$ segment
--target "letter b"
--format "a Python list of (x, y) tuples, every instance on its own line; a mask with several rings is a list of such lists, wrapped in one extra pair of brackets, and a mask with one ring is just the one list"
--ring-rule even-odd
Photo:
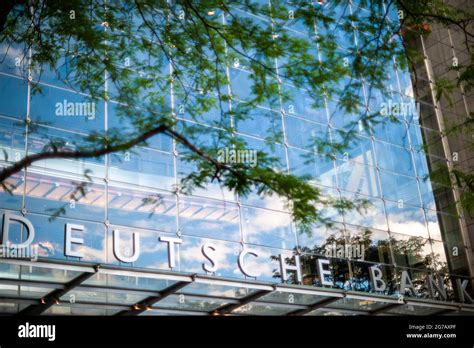
[(369, 268), (370, 277), (371, 281), (374, 291), (385, 291), (386, 287), (386, 284), (384, 280), (382, 280), (382, 276), (383, 276), (381, 269), (377, 266), (373, 266)]

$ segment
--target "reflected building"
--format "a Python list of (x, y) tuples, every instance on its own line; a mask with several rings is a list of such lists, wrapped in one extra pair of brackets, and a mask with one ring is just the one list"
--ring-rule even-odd
[[(462, 83), (440, 99), (436, 95), (435, 85), (443, 80), (456, 81), (460, 78), (462, 70), (457, 71), (457, 67), (468, 65), (471, 57), (466, 47), (464, 33), (456, 27), (443, 27), (436, 23), (426, 24), (421, 30), (414, 28), (415, 35), (407, 34), (407, 42), (424, 57), (415, 66), (417, 78), (415, 85), (415, 90), (421, 105), (420, 126), (426, 148), (428, 163), (433, 173), (433, 190), (436, 201), (436, 207), (438, 218), (442, 227), (443, 239), (451, 251), (447, 253), (450, 269), (455, 272), (473, 275), (473, 266), (472, 245), (474, 229), (473, 214), (454, 203), (461, 201), (461, 195), (464, 188), (459, 188), (454, 179), (452, 186), (448, 184), (450, 180), (445, 180), (438, 174), (448, 170), (457, 171), (468, 174), (474, 172), (472, 128), (460, 126), (468, 122), (473, 105), (472, 91), (465, 90)], [(467, 1), (446, 1), (452, 6), (468, 11), (474, 11), (472, 5)], [(465, 246), (459, 248), (459, 256), (453, 256), (453, 249), (456, 250), (461, 245)]]
[[(398, 116), (397, 120), (359, 131), (357, 142), (335, 157), (316, 154), (311, 147), (313, 137), (337, 139), (339, 130), (344, 130), (357, 115), (348, 115), (337, 108), (338, 100), (322, 97), (318, 100), (282, 77), (278, 86), (291, 96), (288, 100), (276, 99), (277, 105), (259, 105), (252, 110), (253, 117), (236, 123), (237, 134), (250, 148), (271, 151), (281, 168), (295, 175), (306, 176), (328, 197), (367, 200), (371, 204), (362, 211), (344, 211), (321, 207), (322, 213), (332, 224), (315, 225), (310, 233), (303, 233), (293, 222), (284, 202), (275, 197), (262, 198), (254, 193), (246, 197), (239, 197), (212, 184), (189, 195), (176, 194), (174, 188), (182, 177), (196, 169), (183, 160), (184, 149), (165, 136), (158, 135), (145, 147), (137, 147), (125, 153), (107, 155), (98, 159), (70, 160), (57, 159), (37, 162), (7, 180), (13, 194), (0, 190), (0, 207), (5, 227), (6, 213), (26, 218), (35, 229), (33, 244), (38, 249), (39, 261), (2, 259), (0, 265), (0, 313), (95, 315), (138, 314), (142, 315), (175, 314), (295, 315), (408, 314), (418, 315), (444, 313), (474, 313), (474, 307), (469, 300), (470, 286), (459, 296), (459, 285), (471, 280), (463, 240), (441, 216), (447, 215), (435, 201), (437, 192), (428, 178), (432, 158), (422, 148), (427, 133), (435, 131), (422, 124), (416, 111)], [(0, 166), (7, 166), (25, 155), (40, 152), (52, 138), (77, 148), (89, 132), (128, 126), (119, 122), (112, 90), (110, 100), (97, 102), (92, 113), (71, 119), (57, 115), (57, 102), (84, 103), (86, 98), (68, 87), (52, 69), (32, 78), (42, 88), (41, 93), (31, 94), (31, 85), (21, 68), (15, 65), (16, 51), (0, 45), (4, 59), (0, 66)], [(394, 65), (386, 77), (392, 101), (416, 105), (410, 73)], [(249, 97), (249, 71), (241, 64), (228, 67), (229, 86), (234, 98), (228, 102), (235, 108)], [(211, 111), (200, 119), (193, 118), (185, 112), (176, 114), (184, 126), (201, 127), (210, 138), (216, 130), (211, 122), (219, 116)], [(327, 256), (328, 245), (363, 245), (363, 257)], [(350, 49), (357, 46), (358, 28), (352, 28), (353, 35), (340, 35), (337, 40), (341, 54), (350, 54)], [(343, 7), (333, 9), (340, 19), (355, 13), (363, 17), (369, 12), (355, 0)], [(384, 99), (363, 82), (359, 93), (365, 105), (380, 105)], [(21, 243), (27, 236), (24, 224), (11, 222), (9, 236), (11, 243)], [(284, 25), (288, 35), (311, 39), (297, 18)], [(281, 260), (294, 267), (298, 256), (301, 264), (301, 282), (296, 271), (284, 282), (281, 278)], [(371, 279), (371, 267), (377, 267), (386, 286), (383, 290), (375, 288)], [(83, 174), (86, 169), (92, 181), (78, 199), (71, 199), (71, 194), (85, 183)], [(268, 25), (269, 19), (235, 9), (235, 14)], [(277, 131), (284, 136), (270, 147), (265, 139)], [(318, 27), (316, 22), (315, 35), (326, 35), (338, 28)], [(318, 268), (318, 259), (328, 259), (327, 277)], [(170, 107), (179, 110), (182, 102), (169, 93)], [(434, 289), (428, 278), (434, 274), (442, 276)], [(408, 275), (411, 283), (401, 290), (404, 275)], [(389, 20), (397, 21), (397, 13), (393, 9)], [(239, 259), (245, 249), (255, 253)], [(454, 246), (460, 249), (458, 255), (449, 254)], [(331, 6), (330, 2), (318, 2), (315, 6)], [(276, 66), (283, 68), (285, 63), (275, 60)], [(134, 238), (139, 238), (139, 256), (137, 250)], [(73, 250), (65, 251), (67, 242)], [(53, 293), (54, 286), (63, 291)], [(333, 285), (324, 284), (322, 277)], [(325, 59), (316, 53), (315, 59)]]

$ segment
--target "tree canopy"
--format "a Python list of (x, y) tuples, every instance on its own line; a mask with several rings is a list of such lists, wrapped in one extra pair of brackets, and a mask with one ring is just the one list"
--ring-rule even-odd
[[(363, 199), (335, 199), (325, 196), (309, 176), (292, 174), (280, 162), (273, 145), (287, 142), (281, 131), (269, 131), (266, 148), (258, 148), (256, 165), (223, 161), (219, 154), (222, 149), (246, 150), (251, 147), (238, 133), (240, 123), (254, 119), (253, 110), (262, 105), (279, 116), (293, 113), (286, 102), (292, 99), (295, 89), (302, 90), (311, 98), (313, 109), (323, 108), (330, 99), (337, 104), (337, 109), (345, 114), (342, 124), (325, 132), (314, 134), (307, 148), (311, 152), (306, 161), (314, 161), (315, 154), (332, 158), (342, 156), (357, 144), (360, 134), (370, 135), (373, 127), (386, 122), (400, 122), (392, 111), (382, 114), (380, 101), (392, 98), (388, 75), (395, 69), (407, 70), (416, 60), (416, 51), (407, 46), (404, 36), (423, 34), (425, 23), (439, 23), (466, 31), (466, 46), (471, 47), (472, 16), (439, 0), (408, 1), (404, 0), (376, 1), (352, 1), (367, 10), (350, 11), (349, 1), (232, 1), (72, 0), (68, 1), (24, 0), (7, 0), (2, 2), (0, 44), (8, 47), (3, 58), (8, 63), (8, 49), (21, 51), (20, 73), (31, 82), (31, 93), (43, 93), (39, 83), (46, 74), (53, 74), (69, 88), (83, 94), (92, 103), (100, 101), (114, 104), (115, 125), (105, 129), (89, 131), (85, 138), (66, 142), (51, 139), (41, 151), (28, 153), (19, 160), (9, 159), (0, 174), (0, 183), (8, 190), (8, 178), (37, 161), (56, 158), (69, 159), (94, 158), (127, 151), (137, 146), (145, 146), (159, 135), (173, 138), (174, 149), (193, 168), (175, 189), (185, 193), (214, 184), (242, 196), (256, 193), (262, 196), (276, 195), (284, 199), (294, 219), (303, 231), (309, 231), (312, 223), (330, 223), (321, 212), (322, 208), (363, 210), (369, 204)], [(458, 83), (472, 86), (472, 61), (469, 66), (459, 68), (462, 73)], [(238, 82), (230, 83), (232, 68), (241, 71)], [(29, 133), (35, 129), (35, 120), (26, 119)], [(74, 194), (87, 194), (81, 185)], [(346, 51), (337, 45), (346, 40)], [(472, 174), (471, 176), (465, 182), (472, 186)], [(151, 197), (147, 203), (157, 203)]]

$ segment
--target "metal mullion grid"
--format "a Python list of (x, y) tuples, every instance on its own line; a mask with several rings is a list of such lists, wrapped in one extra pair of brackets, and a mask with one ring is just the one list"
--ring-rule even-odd
[[(345, 214), (342, 214), (342, 224), (344, 228), (342, 232), (345, 243), (346, 245), (348, 240), (348, 235), (346, 225), (346, 219)], [(352, 280), (354, 277), (351, 261), (353, 259), (346, 259), (346, 261), (348, 266), (349, 276), (351, 280), (351, 287), (353, 290), (353, 285)], [(337, 189), (339, 195), (339, 199), (341, 199), (341, 191), (337, 171), (337, 163), (334, 159), (334, 164)], [(356, 31), (354, 23), (351, 21), (353, 40), (355, 46), (358, 46)], [(367, 108), (368, 103), (365, 91), (365, 83), (366, 82), (362, 81), (362, 85), (365, 101), (365, 105)], [(352, 11), (351, 2), (346, 5), (348, 6), (350, 15), (354, 14)], [(326, 105), (328, 121), (328, 127), (329, 125), (329, 111), (327, 105)], [(330, 133), (331, 140), (332, 142), (332, 130)], [(371, 137), (371, 143), (373, 148), (373, 140)], [(320, 54), (319, 49), (319, 44), (318, 47), (318, 55)], [(347, 51), (350, 52), (349, 48), (347, 48)], [(326, 98), (325, 99), (325, 103), (327, 103)]]
[[(105, 197), (104, 208), (104, 235), (106, 239), (105, 245), (106, 243), (105, 257), (107, 261), (109, 257), (108, 252), (110, 249), (110, 242), (108, 237), (110, 221), (109, 220), (109, 183), (110, 179), (109, 175), (110, 163), (110, 155), (105, 153), (104, 160), (105, 169), (104, 186)], [(106, 69), (104, 72), (104, 90), (105, 94), (104, 103), (104, 132), (106, 136), (108, 133), (109, 120), (108, 117), (109, 97), (108, 92), (108, 72)], [(109, 277), (106, 276), (106, 285), (109, 281)], [(107, 26), (104, 26), (104, 31), (107, 31)], [(108, 294), (106, 294), (106, 299), (108, 303)], [(98, 273), (96, 277), (101, 277)]]
[[(33, 80), (32, 61), (32, 50), (31, 45), (28, 49), (28, 67), (27, 90), (27, 113), (25, 119), (25, 140), (24, 157), (28, 156), (29, 125), (31, 121), (30, 113), (31, 109), (31, 81)], [(23, 170), (23, 189), (21, 211), (22, 215), (26, 217), (26, 193), (27, 171), (27, 166)], [(34, 14), (34, 8), (31, 4), (29, 7), (30, 14), (33, 18)], [(22, 267), (19, 267), (18, 279), (22, 279)], [(21, 223), (21, 239), (23, 239), (24, 227)], [(17, 290), (19, 296), (21, 296), (21, 287), (22, 286), (18, 285)], [(31, 265), (30, 268), (31, 271)]]
[[(470, 111), (468, 102), (467, 102), (465, 90), (463, 84), (460, 84), (459, 87), (461, 91), (461, 95), (463, 100), (464, 108), (465, 106), (466, 115), (468, 116), (470, 115)], [(457, 59), (456, 54), (456, 52), (454, 48), (454, 42), (451, 33), (451, 29), (447, 28), (448, 35), (451, 46), (453, 57)], [(468, 226), (464, 215), (460, 215), (459, 218), (464, 226)], [(459, 79), (460, 75), (459, 71), (456, 71)], [(472, 249), (472, 244), (469, 239), (470, 248)], [(473, 139), (474, 141), (474, 135), (472, 135)]]
[[(328, 104), (328, 100), (327, 96), (323, 96), (324, 98), (325, 107), (327, 123), (327, 127), (329, 136), (329, 140), (332, 144), (334, 140), (333, 137), (333, 128), (330, 121), (330, 116)], [(339, 180), (337, 172), (337, 160), (335, 159), (331, 161), (333, 162), (333, 167), (335, 175), (335, 185), (334, 189), (338, 192), (339, 200), (341, 197), (341, 191), (339, 183)], [(320, 47), (319, 43), (316, 43), (318, 58), (319, 62), (322, 64), (321, 54)], [(315, 22), (314, 20), (313, 25), (315, 31), (315, 35), (319, 36), (316, 20)], [(345, 229), (344, 214), (342, 217), (342, 223)], [(316, 5), (313, 0), (312, 2), (315, 7)], [(343, 232), (344, 240), (345, 238), (345, 233)]]
[[(240, 242), (241, 250), (245, 249), (245, 244), (243, 224), (244, 219), (243, 214), (241, 197), (236, 192), (235, 195), (239, 217), (239, 222)], [(226, 63), (225, 68), (227, 80), (227, 91), (230, 96), (228, 101), (229, 111), (232, 111), (232, 105), (233, 97), (231, 85), (230, 72), (230, 68)], [(230, 122), (231, 128), (234, 132), (232, 135), (234, 138), (236, 129), (234, 122), (235, 121), (232, 112), (230, 114)], [(225, 11), (222, 14), (222, 20), (223, 26), (227, 24), (225, 16)], [(224, 40), (224, 45), (225, 53), (227, 56), (228, 48), (227, 44)], [(247, 279), (249, 277), (246, 275), (244, 275), (244, 279)]]
[[(168, 280), (173, 280), (181, 282), (240, 287), (258, 290), (262, 290), (279, 291), (287, 293), (297, 293), (313, 295), (354, 298), (368, 300), (379, 300), (383, 302), (397, 302), (395, 297), (379, 295), (368, 295), (358, 292), (349, 292), (338, 289), (330, 289), (307, 286), (301, 286), (258, 281), (247, 281), (235, 278), (217, 278), (210, 276), (187, 273), (182, 272), (178, 273), (169, 271), (149, 269), (126, 269), (120, 266), (108, 265), (105, 264), (98, 268), (90, 264), (85, 264), (79, 265), (73, 262), (62, 261), (58, 260), (47, 260), (47, 258), (43, 258), (34, 264), (30, 261), (22, 260), (14, 260), (2, 261), (1, 263), (26, 266), (31, 266), (50, 269), (63, 269), (82, 272), (83, 273), (100, 273), (125, 276), (133, 276), (145, 278)], [(45, 287), (54, 288), (61, 288), (69, 282), (61, 282), (34, 280), (30, 280), (26, 279), (21, 281), (26, 285), (31, 283), (39, 286), (44, 283)], [(461, 305), (466, 308), (474, 308), (474, 304), (451, 303), (441, 304), (437, 301), (423, 300), (422, 303), (429, 304), (436, 304), (444, 306), (444, 308)], [(97, 285), (85, 285), (79, 285), (90, 289), (97, 287), (105, 291), (110, 287)], [(135, 293), (142, 292), (148, 292), (151, 290), (129, 289)], [(2, 278), (0, 282), (13, 282), (14, 280), (7, 278)], [(121, 287), (111, 286), (110, 289), (114, 290), (127, 289)], [(413, 298), (409, 301), (419, 302), (421, 301)], [(211, 295), (202, 295), (205, 297), (214, 297)], [(228, 299), (223, 296), (222, 299)]]
[[(463, 101), (465, 107), (466, 115), (469, 116), (470, 114), (469, 105), (466, 98), (466, 95), (464, 87), (461, 83), (459, 86), (459, 88), (460, 88)], [(456, 52), (454, 48), (454, 43), (452, 38), (451, 31), (448, 27), (447, 29), (448, 35), (451, 46), (453, 57), (457, 59)], [(459, 71), (456, 71), (458, 78), (460, 78), (460, 74)]]
[[(283, 128), (284, 136), (284, 141), (288, 172), (290, 172), (289, 165), (290, 167), (288, 151), (288, 147), (289, 147), (286, 133), (285, 122), (285, 111), (280, 94), (279, 98), (281, 107), (282, 124)], [(333, 141), (332, 132), (332, 127), (330, 126), (330, 122), (328, 106), (327, 97), (323, 96), (324, 100), (326, 116), (327, 124), (325, 125), (327, 128), (329, 136), (329, 141), (332, 142)], [(336, 173), (335, 177), (336, 183), (336, 187), (333, 187), (337, 192), (340, 200), (340, 191), (338, 177)], [(300, 247), (301, 247), (297, 232), (295, 227), (294, 233), (296, 240), (296, 244), (299, 251)], [(320, 63), (322, 62), (320, 48), (318, 43), (316, 43), (317, 52), (318, 56), (317, 58)], [(313, 21), (313, 27), (316, 35), (318, 35), (317, 25), (315, 21)], [(336, 161), (332, 160), (332, 166), (335, 171), (337, 171)], [(352, 277), (352, 271), (351, 266), (349, 261), (348, 266), (350, 276)], [(277, 74), (279, 73), (277, 60), (275, 59)], [(281, 90), (281, 80), (282, 79), (278, 78), (279, 86), (279, 90)], [(345, 231), (343, 231), (344, 240), (345, 238)], [(343, 221), (342, 223), (345, 228), (345, 224)], [(314, 3), (312, 0), (312, 4), (315, 5)], [(313, 122), (319, 124), (321, 123)]]
[[(180, 188), (178, 179), (177, 168), (178, 161), (177, 142), (173, 136), (172, 140), (173, 170), (174, 177), (175, 181), (175, 185), (176, 189), (174, 194), (175, 198), (176, 212), (176, 217), (175, 221), (176, 227), (176, 235), (179, 239), (182, 237), (180, 226), (180, 221), (179, 217), (180, 211)], [(174, 88), (173, 71), (173, 65), (172, 63), (173, 55), (170, 48), (169, 54), (170, 60), (168, 64), (170, 83), (170, 100), (171, 114), (172, 118), (176, 121), (177, 117), (175, 110)], [(177, 265), (178, 271), (181, 270), (181, 245), (178, 244), (176, 247), (176, 253)], [(172, 0), (166, 0), (167, 5), (170, 6), (172, 5)], [(177, 126), (173, 125), (173, 130), (176, 131), (176, 127)], [(168, 20), (169, 16), (166, 16), (167, 20)]]
[[(418, 174), (418, 169), (414, 157), (414, 152), (415, 150), (411, 139), (411, 135), (409, 131), (409, 124), (405, 114), (403, 116), (403, 121), (407, 135), (410, 152), (410, 156), (414, 170), (419, 201), (423, 212), (423, 216), (426, 230), (428, 234), (428, 239), (430, 244), (431, 254), (434, 255), (432, 244), (432, 240), (425, 208), (423, 203), (421, 190), (420, 185), (420, 178)], [(398, 88), (398, 91), (402, 96), (401, 91), (401, 83), (399, 75), (399, 70), (397, 67), (394, 72), (396, 76)], [(420, 115), (417, 116), (420, 117)]]
[[(435, 119), (440, 131), (442, 145), (448, 169), (451, 172), (453, 168), (453, 162), (451, 158), (452, 153), (448, 139), (446, 135), (444, 135), (445, 131), (445, 127), (444, 118), (440, 102), (436, 97), (435, 88), (435, 77), (432, 70), (431, 61), (426, 51), (424, 38), (420, 35), (421, 48), (424, 56), (424, 66), (429, 80), (428, 82), (435, 111)], [(451, 187), (451, 191), (453, 195), (456, 209), (458, 216), (459, 230), (463, 245), (466, 250), (465, 257), (469, 272), (472, 276), (474, 267), (474, 261), (472, 255), (472, 248), (468, 232), (466, 221), (462, 219), (463, 215), (462, 209), (459, 205), (460, 197), (459, 189), (456, 183), (450, 175)]]
[[(330, 116), (328, 104), (328, 99), (327, 95), (323, 95), (324, 103), (325, 106), (324, 109), (326, 113), (326, 124), (321, 124), (321, 123), (306, 119), (303, 119), (297, 115), (290, 115), (293, 117), (301, 119), (307, 122), (309, 122), (324, 126), (327, 128), (327, 132), (329, 136), (329, 141), (333, 144), (333, 128), (330, 122)], [(332, 159), (331, 158), (332, 165), (333, 171), (334, 169), (335, 186), (330, 186), (329, 189), (337, 191), (338, 197), (336, 198), (341, 199), (341, 190), (339, 185), (339, 181), (337, 171), (337, 161)], [(320, 47), (319, 43), (316, 43), (317, 52), (318, 56), (318, 61), (322, 64), (321, 54)], [(313, 26), (316, 36), (319, 36), (316, 22), (314, 20)], [(317, 154), (317, 156), (326, 157), (323, 153), (323, 155)], [(342, 220), (341, 225), (346, 226)], [(316, 6), (313, 0), (311, 3)], [(344, 231), (343, 236), (345, 240)], [(324, 184), (320, 186), (325, 186)], [(299, 239), (298, 244), (299, 246)], [(350, 270), (350, 264), (349, 267)]]
[[(280, 114), (282, 126), (283, 138), (283, 146), (285, 154), (286, 166), (286, 170), (287, 174), (290, 174), (290, 164), (288, 146), (289, 148), (286, 126), (286, 114), (281, 95), (282, 87), (282, 78), (281, 80), (278, 64), (278, 60), (276, 57), (274, 60), (276, 75), (278, 86), (278, 98), (280, 106)], [(297, 250), (299, 254), (300, 250), (298, 239), (297, 228), (296, 224), (292, 220), (291, 227), (295, 243)], [(275, 21), (273, 17), (270, 17), (271, 26), (273, 31)], [(271, 0), (268, 0), (268, 5), (271, 10), (272, 3)], [(276, 38), (272, 40), (276, 40)]]
[[(381, 199), (383, 203), (383, 211), (387, 228), (387, 232), (389, 236), (390, 255), (394, 266), (396, 267), (393, 249), (390, 240), (392, 236), (391, 234), (390, 227), (388, 220), (386, 203), (383, 195), (382, 186), (380, 175), (380, 168), (378, 162), (377, 154), (375, 150), (375, 138), (372, 131), (368, 138), (370, 139), (371, 147), (374, 159), (374, 165), (376, 181), (377, 181), (378, 189), (381, 194)], [(362, 80), (362, 89), (365, 101), (366, 110), (368, 110), (368, 102), (367, 89), (365, 80)], [(358, 42), (356, 36), (354, 32), (356, 45), (358, 48)]]

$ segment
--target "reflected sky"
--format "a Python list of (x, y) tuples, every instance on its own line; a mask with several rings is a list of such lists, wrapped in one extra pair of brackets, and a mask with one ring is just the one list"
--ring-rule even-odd
[[(340, 213), (332, 209), (322, 209), (322, 215), (336, 223), (329, 228), (316, 226), (310, 235), (301, 234), (293, 224), (284, 199), (275, 196), (259, 198), (255, 192), (241, 198), (213, 183), (194, 191), (192, 196), (176, 195), (173, 190), (183, 176), (197, 170), (183, 159), (187, 150), (161, 135), (153, 138), (144, 146), (98, 159), (84, 160), (52, 160), (35, 163), (24, 178), (22, 172), (9, 179), (14, 187), (12, 196), (0, 188), (0, 207), (19, 214), (23, 208), (36, 229), (35, 244), (40, 245), (42, 256), (63, 259), (64, 223), (68, 221), (86, 226), (83, 245), (75, 248), (85, 254), (83, 261), (97, 261), (120, 264), (113, 255), (112, 231), (114, 227), (122, 232), (123, 246), (130, 246), (131, 234), (136, 230), (140, 232), (141, 255), (132, 267), (169, 269), (165, 243), (158, 242), (159, 236), (182, 236), (186, 242), (176, 248), (176, 270), (203, 273), (202, 264), (209, 261), (201, 253), (202, 242), (216, 245), (217, 276), (243, 278), (235, 260), (244, 245), (260, 251), (259, 258), (247, 258), (248, 266), (263, 280), (274, 280), (275, 261), (270, 257), (300, 247), (313, 249), (324, 245), (328, 239), (353, 237), (367, 228), (373, 232), (370, 244), (373, 249), (368, 262), (402, 262), (403, 266), (424, 268), (419, 259), (433, 252), (446, 264), (445, 238), (439, 224), (431, 182), (422, 178), (429, 172), (426, 156), (420, 149), (424, 139), (440, 135), (420, 126), (417, 113), (400, 116), (399, 121), (376, 125), (370, 131), (357, 125), (359, 114), (341, 109), (336, 98), (329, 99), (294, 86), (284, 77), (278, 84), (284, 96), (274, 95), (252, 111), (249, 119), (235, 122), (237, 134), (251, 149), (268, 151), (279, 160), (275, 168), (298, 176), (308, 176), (326, 197), (367, 198), (372, 204), (365, 210)], [(54, 72), (55, 67), (45, 67), (41, 86), (42, 90), (28, 98), (28, 84), (13, 59), (21, 55), (21, 47), (11, 47), (0, 68), (0, 166), (4, 166), (7, 154), (10, 161), (24, 156), (25, 147), (31, 153), (40, 152), (50, 139), (67, 142), (71, 149), (84, 141), (84, 135), (92, 131), (102, 132), (106, 129), (132, 130), (130, 118), (122, 116), (118, 103), (91, 100), (71, 90), (64, 81), (67, 67), (61, 59), (59, 73)], [(229, 126), (230, 119), (214, 106), (198, 117), (192, 114), (192, 100), (185, 100), (177, 92), (165, 96), (162, 111), (169, 112), (173, 106), (177, 112), (181, 127), (196, 127), (202, 131), (196, 141), (204, 145), (219, 146), (219, 131), (208, 126)], [(387, 84), (391, 89), (389, 98), (375, 88), (360, 84), (357, 89), (362, 105), (366, 103), (373, 110), (379, 110), (383, 101), (414, 103), (409, 72), (391, 67), (387, 73)], [(233, 94), (231, 103), (224, 103), (223, 111), (237, 110), (241, 101), (251, 99), (251, 73), (245, 70), (246, 63), (242, 61), (240, 66), (229, 67), (229, 86)], [(319, 22), (315, 27), (319, 35), (334, 35), (338, 46), (336, 53), (344, 56), (356, 45), (355, 37), (363, 39), (363, 34), (334, 23), (327, 26)], [(357, 139), (339, 153), (316, 154), (314, 139), (338, 143), (348, 129), (356, 129)], [(94, 117), (64, 117), (57, 114), (58, 104), (65, 101), (76, 103), (95, 102)], [(398, 244), (381, 245), (388, 240), (406, 242), (418, 237), (424, 242), (419, 255), (402, 259)], [(83, 170), (92, 170), (93, 181), (86, 191), (86, 196), (72, 202), (70, 196), (74, 183), (81, 182)], [(306, 38), (302, 21), (295, 19), (281, 29), (296, 37)], [(34, 127), (27, 139), (24, 123), (29, 102)], [(334, 19), (345, 15), (354, 5), (334, 8)], [(271, 22), (237, 11), (242, 15), (266, 26)], [(315, 59), (328, 57), (314, 46), (311, 52)], [(118, 91), (109, 80), (107, 84), (112, 100)], [(280, 59), (276, 64), (284, 71), (289, 59)], [(264, 140), (273, 136), (277, 140), (272, 149)], [(49, 222), (52, 213), (62, 209), (61, 216)], [(336, 84), (359, 83), (348, 78)], [(169, 73), (167, 63), (161, 67), (163, 74)], [(0, 54), (6, 53), (6, 46), (0, 43)], [(368, 15), (359, 8), (358, 16)]]

